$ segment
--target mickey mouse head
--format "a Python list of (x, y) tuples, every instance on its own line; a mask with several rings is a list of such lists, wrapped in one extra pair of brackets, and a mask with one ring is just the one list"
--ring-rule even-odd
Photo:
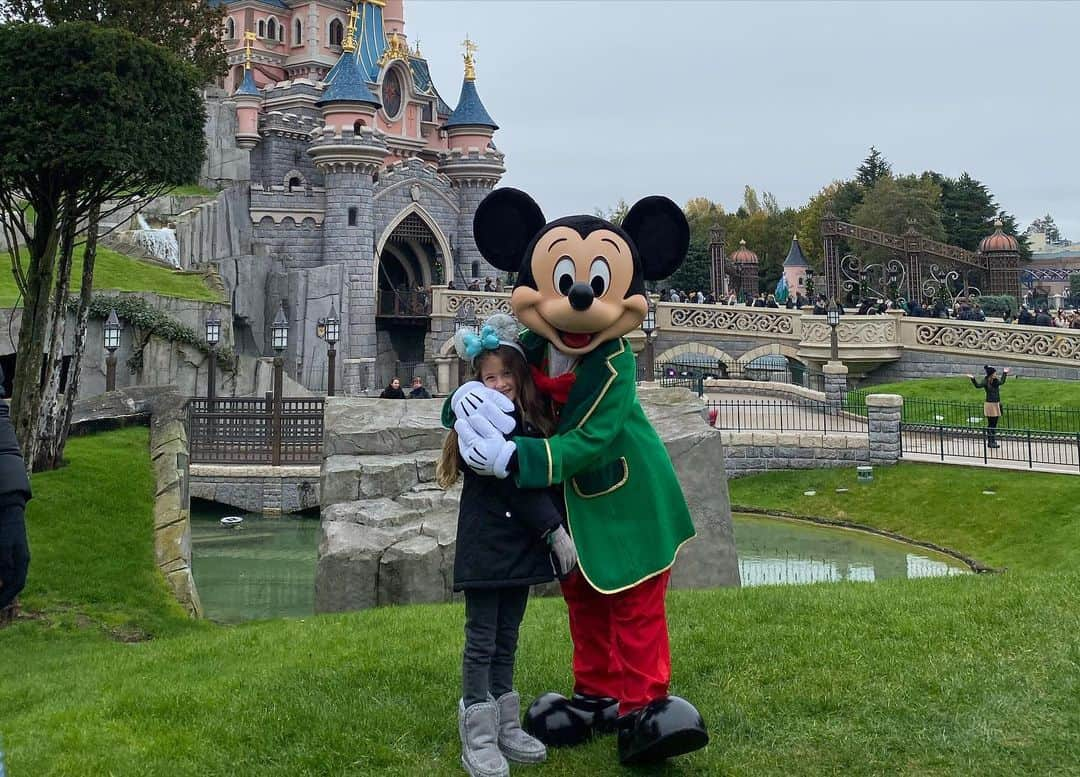
[(579, 215), (566, 217), (547, 223), (539, 205), (527, 194), (511, 187), (493, 191), (480, 203), (474, 218), (474, 239), (486, 261), (502, 271), (518, 271), (517, 281), (510, 300), (518, 321), (568, 355), (580, 356), (639, 327), (648, 309), (644, 281), (660, 280), (671, 275), (684, 261), (689, 242), (689, 226), (680, 207), (666, 197), (649, 196), (634, 204), (619, 227), (597, 216)]

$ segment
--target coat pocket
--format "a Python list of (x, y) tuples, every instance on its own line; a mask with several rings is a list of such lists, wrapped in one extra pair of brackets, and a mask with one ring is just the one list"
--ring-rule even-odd
[(597, 497), (612, 493), (626, 483), (629, 475), (627, 462), (625, 456), (589, 471), (580, 473), (571, 479), (572, 486), (578, 496), (585, 499)]

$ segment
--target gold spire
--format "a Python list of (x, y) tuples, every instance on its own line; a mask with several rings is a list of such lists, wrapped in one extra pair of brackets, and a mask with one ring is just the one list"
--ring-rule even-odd
[(387, 41), (387, 47), (377, 63), (382, 67), (389, 62), (396, 59), (407, 62), (410, 54), (407, 43), (403, 35), (399, 33), (391, 33)]
[(418, 37), (415, 42), (415, 45), (413, 53), (414, 56), (419, 58), (422, 57), (420, 46), (420, 40)]
[(258, 38), (255, 32), (248, 31), (244, 33), (245, 49), (245, 70), (250, 70), (252, 63), (252, 44)]
[(342, 51), (350, 53), (356, 50), (356, 45), (355, 33), (356, 25), (359, 15), (356, 2), (354, 2), (349, 12), (348, 28), (344, 39), (342, 43)]
[(475, 42), (471, 41), (467, 35), (462, 44), (465, 50), (464, 58), (465, 68), (464, 80), (469, 81), (475, 81), (476, 76), (475, 71), (475, 61), (474, 56), (478, 48)]

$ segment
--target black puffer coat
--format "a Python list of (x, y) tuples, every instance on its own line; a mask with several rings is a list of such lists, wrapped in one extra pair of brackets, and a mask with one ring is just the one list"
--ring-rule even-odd
[[(518, 489), (512, 475), (503, 480), (476, 475), (459, 458), (459, 465), (464, 477), (458, 520), (453, 590), (459, 591), (469, 588), (491, 588), (544, 583), (555, 579), (555, 571), (544, 534), (562, 524), (561, 491), (550, 489)], [(521, 421), (514, 433), (540, 437), (528, 424), (523, 430)]]

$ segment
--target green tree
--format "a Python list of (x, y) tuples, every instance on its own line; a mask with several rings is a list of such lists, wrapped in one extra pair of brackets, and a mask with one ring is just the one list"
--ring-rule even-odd
[(225, 16), (225, 5), (190, 0), (0, 0), (0, 19), (56, 25), (66, 22), (91, 22), (105, 26), (125, 29), (167, 49), (197, 68), (205, 84), (223, 75), (226, 68), (226, 49), (221, 32)]
[(724, 215), (723, 206), (704, 197), (696, 197), (688, 201), (684, 209), (690, 228), (690, 243), (686, 259), (681, 267), (661, 284), (671, 286), (688, 291), (699, 290), (708, 293), (711, 289), (711, 274), (709, 245), (711, 229), (720, 223)]
[(881, 153), (872, 145), (869, 154), (860, 165), (856, 172), (856, 182), (867, 190), (872, 189), (880, 179), (890, 177), (892, 173), (891, 166)]
[(1069, 240), (1062, 235), (1052, 216), (1048, 213), (1044, 217), (1035, 219), (1029, 228), (1030, 231), (1042, 233), (1045, 237), (1047, 244), (1052, 246), (1066, 244)]
[(594, 209), (594, 215), (608, 221), (617, 226), (621, 224), (631, 206), (621, 197), (612, 209), (606, 211), (601, 208)]
[[(19, 337), (12, 415), (26, 461), (36, 470), (55, 468), (61, 460), (78, 385), (93, 283), (93, 272), (99, 221), (112, 211), (142, 202), (196, 176), (203, 158), (205, 113), (199, 90), (202, 82), (196, 70), (163, 49), (122, 30), (86, 23), (66, 23), (55, 26), (18, 24), (0, 25), (0, 218), (12, 249), (12, 270), (24, 300)], [(65, 398), (60, 396), (61, 348), (48, 345), (64, 341), (73, 253), (80, 235), (86, 235), (81, 293)]]
[[(932, 239), (940, 241), (946, 237), (940, 214), (941, 187), (931, 177), (908, 175), (895, 178), (883, 176), (866, 194), (863, 201), (854, 211), (851, 218), (852, 222), (858, 225), (894, 234), (901, 234), (911, 228)], [(873, 246), (861, 246), (856, 250), (865, 262), (881, 262), (892, 258), (892, 253), (886, 249)]]
[(742, 209), (746, 215), (751, 216), (756, 215), (762, 211), (762, 207), (759, 200), (756, 190), (750, 185), (744, 186), (744, 195)]
[[(938, 175), (941, 191), (941, 217), (945, 232), (945, 242), (972, 251), (976, 250), (981, 240), (993, 231), (993, 222), (998, 209), (992, 195), (986, 186), (965, 172), (957, 180)], [(938, 174), (926, 174), (934, 177)]]

